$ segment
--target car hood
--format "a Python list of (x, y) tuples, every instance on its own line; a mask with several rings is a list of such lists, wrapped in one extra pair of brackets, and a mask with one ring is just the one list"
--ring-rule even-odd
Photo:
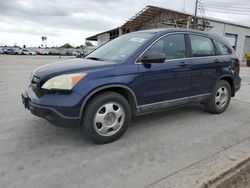
[(74, 60), (69, 60), (58, 62), (53, 63), (45, 65), (39, 67), (33, 71), (33, 75), (43, 80), (46, 79), (59, 75), (86, 71), (84, 72), (90, 71), (96, 69), (103, 69), (107, 68), (111, 66), (115, 66), (116, 65), (112, 62), (97, 61), (88, 59), (72, 59)]

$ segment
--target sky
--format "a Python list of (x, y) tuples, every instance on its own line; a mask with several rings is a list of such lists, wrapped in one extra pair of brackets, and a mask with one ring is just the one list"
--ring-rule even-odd
[[(59, 46), (69, 42), (72, 46), (77, 46), (85, 43), (85, 38), (106, 30), (115, 28), (123, 24), (147, 5), (152, 5), (189, 13), (193, 13), (195, 8), (195, 0), (0, 0), (0, 45), (13, 45), (15, 44), (20, 46), (25, 45), (29, 47), (33, 46), (36, 47), (42, 44), (41, 36), (47, 36), (47, 46)], [(250, 24), (250, 0), (200, 0), (203, 12), (199, 10), (198, 13), (209, 17), (213, 17), (243, 24), (245, 25)]]

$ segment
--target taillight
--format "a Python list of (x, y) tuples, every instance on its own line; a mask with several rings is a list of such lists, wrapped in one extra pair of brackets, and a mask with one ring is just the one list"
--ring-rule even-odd
[(238, 58), (237, 57), (235, 64), (235, 65), (238, 69), (239, 71), (240, 69), (240, 62)]

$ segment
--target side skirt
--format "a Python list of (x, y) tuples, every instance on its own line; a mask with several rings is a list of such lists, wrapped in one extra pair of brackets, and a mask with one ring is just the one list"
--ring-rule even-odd
[(186, 97), (183, 98), (170, 100), (154, 103), (142, 105), (137, 107), (137, 115), (148, 113), (150, 113), (161, 110), (174, 107), (183, 106), (188, 104), (197, 103), (203, 103), (207, 101), (209, 96), (212, 94), (210, 93), (206, 93), (208, 94), (194, 95), (196, 96)]

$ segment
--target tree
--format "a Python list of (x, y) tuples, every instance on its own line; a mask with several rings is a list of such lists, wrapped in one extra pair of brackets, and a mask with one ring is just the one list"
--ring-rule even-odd
[(91, 42), (87, 41), (85, 42), (85, 46), (93, 46), (93, 44)]
[(81, 45), (76, 47), (77, 49), (82, 48), (84, 48), (84, 45)]
[[(44, 49), (46, 47), (46, 43), (47, 37), (46, 36), (43, 36), (41, 37), (43, 44)], [(45, 43), (45, 44), (44, 45), (44, 43)]]
[(73, 46), (68, 43), (63, 44), (65, 45), (60, 46), (60, 48), (73, 48)]

